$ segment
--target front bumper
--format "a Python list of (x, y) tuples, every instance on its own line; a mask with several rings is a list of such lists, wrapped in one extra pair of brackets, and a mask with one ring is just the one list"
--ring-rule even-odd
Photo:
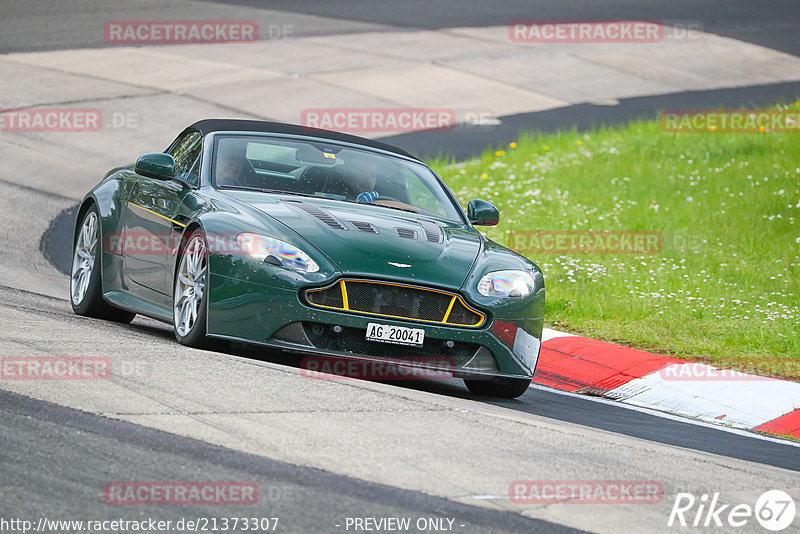
[[(311, 307), (302, 301), (300, 288), (288, 289), (284, 283), (269, 285), (211, 273), (209, 287), (208, 336), (262, 345), (301, 354), (341, 357), (379, 362), (392, 362), (413, 367), (449, 371), (459, 377), (497, 376), (532, 378), (537, 363), (543, 326), (544, 292), (516, 305), (483, 310), (489, 313), (481, 328), (463, 328), (376, 316), (365, 316)], [(425, 329), (425, 344), (420, 348), (365, 341), (366, 329), (369, 322)]]

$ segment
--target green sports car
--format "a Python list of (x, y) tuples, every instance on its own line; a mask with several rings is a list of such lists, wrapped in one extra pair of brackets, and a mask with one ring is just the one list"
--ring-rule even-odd
[(499, 212), (493, 204), (479, 199), (470, 200), (466, 215), (444, 182), (424, 163), (400, 149), (360, 137), (287, 124), (238, 120), (202, 120), (186, 128), (164, 153), (144, 154), (135, 165), (114, 169), (86, 195), (78, 210), (70, 285), (71, 307), (78, 314), (129, 323), (136, 313), (173, 324), (178, 342), (192, 347), (214, 347), (226, 341), (254, 344), (308, 356), (376, 362), (444, 372), (461, 379), (474, 394), (515, 398), (529, 387), (538, 359), (544, 315), (544, 280), (535, 263), (482, 236), (473, 226), (498, 224)]

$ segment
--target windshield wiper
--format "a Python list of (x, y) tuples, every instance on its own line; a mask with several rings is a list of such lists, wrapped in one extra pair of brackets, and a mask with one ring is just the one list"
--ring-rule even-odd
[(290, 191), (280, 190), (250, 186), (244, 186), (238, 185), (234, 186), (230, 185), (224, 186), (219, 186), (219, 189), (228, 190), (242, 190), (262, 192), (267, 193), (282, 194), (298, 196), (311, 197), (319, 198), (317, 195)]
[(371, 203), (361, 204), (366, 205), (379, 207), (398, 210), (412, 213), (419, 214), (420, 213), (419, 208), (410, 209), (397, 206), (393, 206), (382, 204)]
[[(344, 199), (333, 199), (326, 196), (289, 191), (255, 187), (254, 186), (228, 185), (223, 186), (218, 186), (219, 189), (256, 191), (259, 192), (269, 193), (290, 195), (317, 198), (322, 198), (332, 200), (337, 200), (350, 203), (361, 204), (354, 200)], [(391, 206), (382, 204), (368, 203), (367, 205), (391, 209), (418, 214), (420, 214), (420, 208), (405, 208), (397, 206)]]

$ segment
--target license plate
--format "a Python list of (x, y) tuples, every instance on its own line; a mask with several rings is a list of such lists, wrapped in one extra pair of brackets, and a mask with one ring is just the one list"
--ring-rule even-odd
[(424, 329), (412, 328), (374, 323), (368, 323), (366, 333), (366, 340), (371, 341), (418, 347), (423, 347), (425, 333)]

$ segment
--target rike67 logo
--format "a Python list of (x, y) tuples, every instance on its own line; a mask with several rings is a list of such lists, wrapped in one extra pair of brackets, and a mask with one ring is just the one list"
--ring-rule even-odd
[(745, 503), (735, 505), (718, 503), (720, 494), (716, 492), (712, 495), (702, 494), (699, 499), (690, 493), (678, 493), (667, 523), (668, 526), (717, 527), (738, 528), (747, 525), (753, 518), (766, 530), (775, 532), (782, 531), (793, 524), (796, 514), (796, 506), (792, 497), (784, 491), (778, 490), (771, 490), (762, 494), (757, 500), (754, 506)]

